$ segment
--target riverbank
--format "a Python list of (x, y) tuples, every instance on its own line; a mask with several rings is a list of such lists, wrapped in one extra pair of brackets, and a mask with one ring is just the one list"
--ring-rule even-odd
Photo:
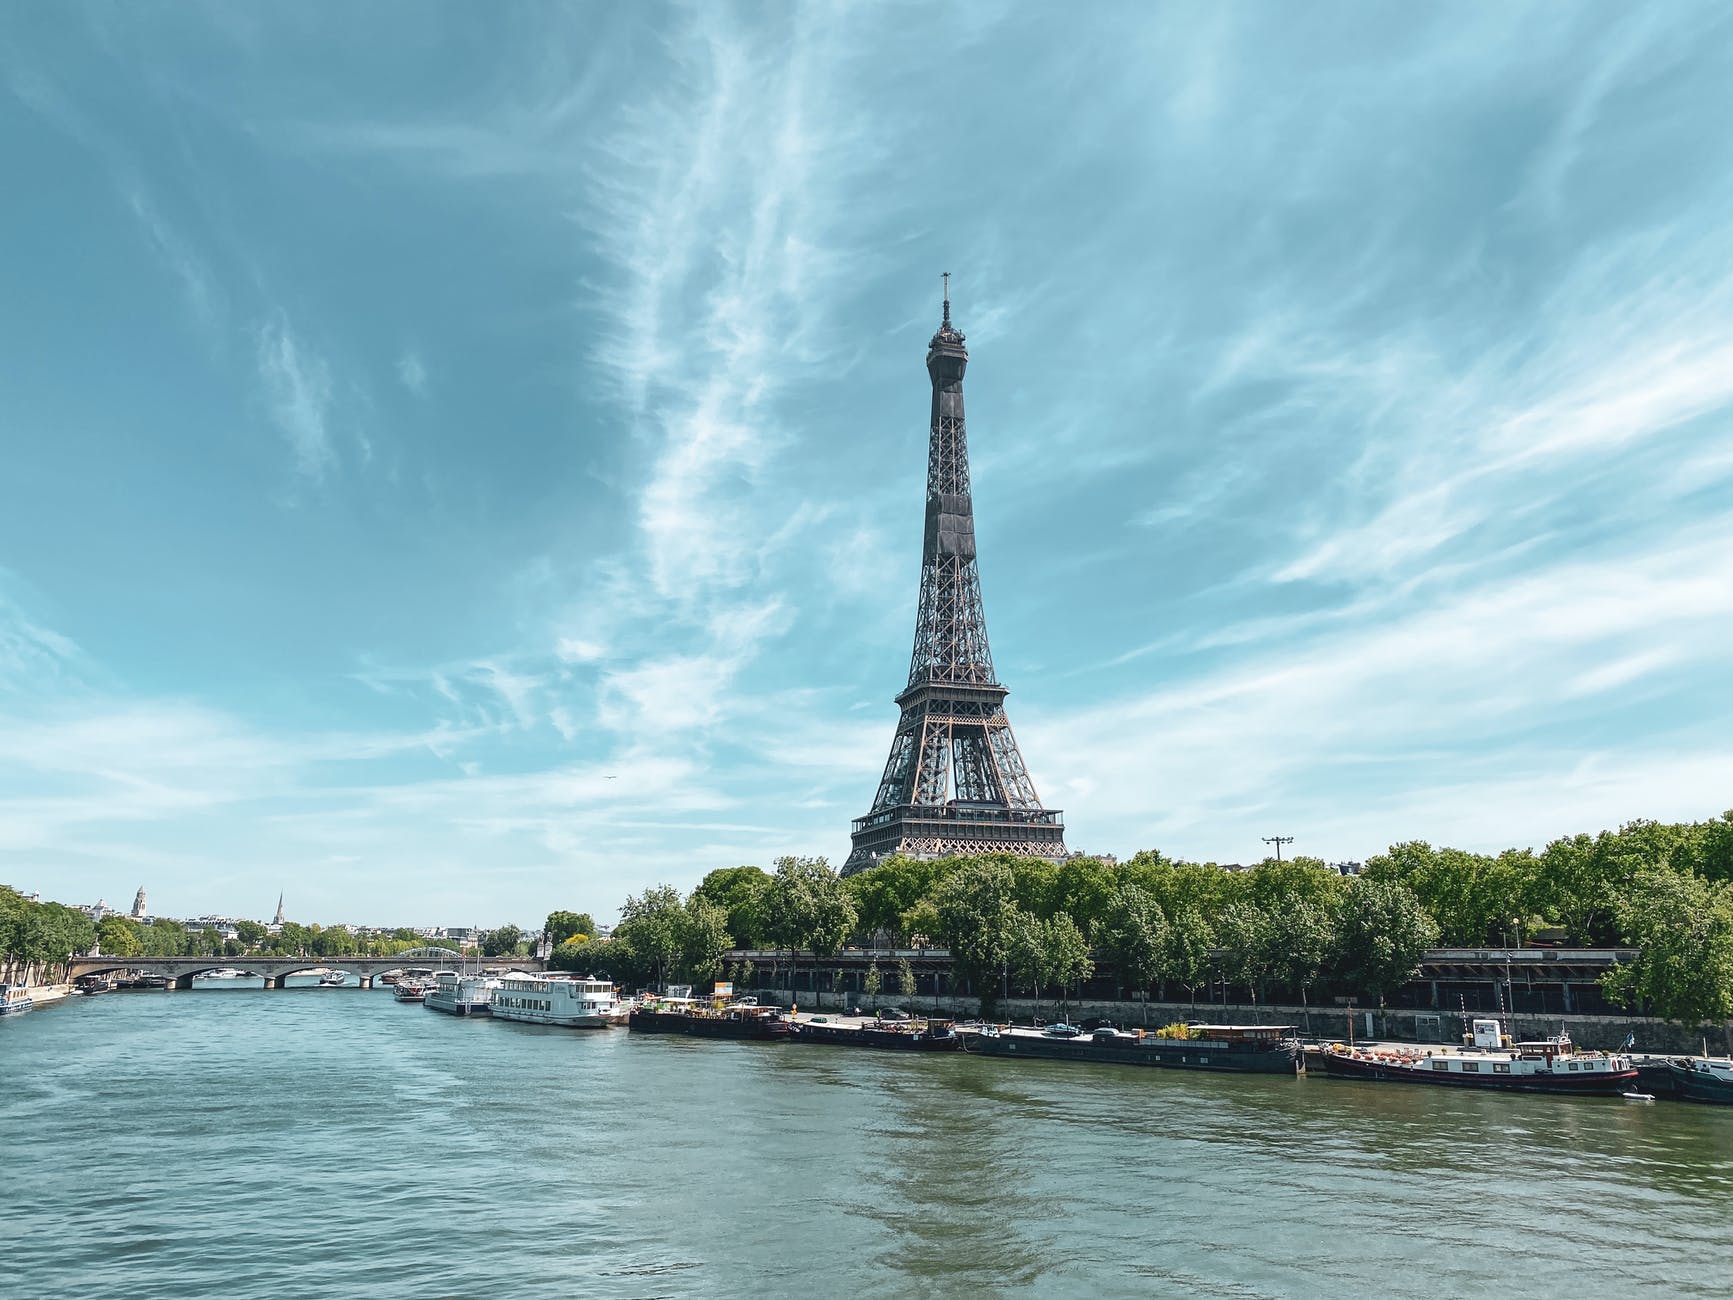
[(71, 996), (77, 993), (76, 987), (68, 983), (49, 984), (25, 986), (34, 1006), (39, 1006)]

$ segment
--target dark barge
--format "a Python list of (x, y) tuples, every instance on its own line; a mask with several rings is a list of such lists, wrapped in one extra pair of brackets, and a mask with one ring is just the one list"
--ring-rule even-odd
[(719, 1005), (698, 1003), (687, 999), (665, 999), (634, 1008), (628, 1016), (628, 1029), (639, 1032), (677, 1034), (698, 1037), (774, 1042), (786, 1041), (792, 1037), (793, 1022), (781, 1008), (742, 1004)]
[(991, 1025), (962, 1030), (965, 1051), (982, 1055), (1142, 1066), (1168, 1069), (1293, 1075), (1303, 1069), (1300, 1047), (1292, 1026), (1188, 1024), (1185, 1038), (1159, 1036), (1145, 1031), (1128, 1031), (1104, 1026), (1087, 1033), (1056, 1025), (1043, 1030)]
[(943, 1018), (927, 1018), (899, 1020), (872, 1018), (814, 1016), (795, 1019), (794, 1036), (797, 1042), (905, 1051), (956, 1051), (962, 1041), (952, 1020)]

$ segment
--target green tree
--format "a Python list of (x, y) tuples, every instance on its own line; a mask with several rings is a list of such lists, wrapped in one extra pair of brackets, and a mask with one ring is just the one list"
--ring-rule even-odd
[(248, 949), (252, 949), (263, 943), (268, 936), (267, 928), (260, 923), (250, 920), (241, 920), (236, 923), (237, 939)]
[[(1048, 912), (1065, 910), (1078, 924), (1091, 929), (1109, 913), (1117, 901), (1122, 881), (1132, 877), (1116, 871), (1097, 858), (1079, 855), (1068, 858), (1058, 864), (1050, 890), (1051, 906)], [(1144, 856), (1140, 867), (1149, 867), (1161, 858), (1159, 854)]]
[(1369, 858), (1361, 879), (1393, 881), (1409, 887), (1439, 926), (1441, 942), (1462, 946), (1475, 946), (1508, 938), (1514, 942), (1518, 925), (1526, 909), (1522, 897), (1529, 883), (1516, 877), (1519, 860), (1507, 854), (1497, 858), (1450, 848), (1436, 849), (1421, 840), (1393, 845), (1387, 853)]
[(762, 903), (771, 878), (757, 866), (738, 866), (714, 870), (707, 874), (693, 894), (721, 907), (726, 913), (728, 930), (734, 947), (745, 949), (755, 947), (762, 937)]
[(1166, 940), (1167, 922), (1153, 896), (1139, 884), (1129, 881), (1117, 889), (1093, 928), (1096, 944), (1113, 960), (1122, 987), (1135, 990), (1146, 1003), (1149, 986), (1161, 972), (1163, 948)]
[(680, 916), (678, 926), (679, 958), (682, 969), (696, 984), (714, 980), (722, 968), (722, 957), (732, 944), (728, 923), (728, 912), (724, 907), (694, 893), (687, 901)]
[(1724, 1021), (1733, 1016), (1733, 886), (1663, 869), (1642, 871), (1616, 905), (1617, 924), (1623, 937), (1638, 949), (1636, 957), (1605, 975), (1601, 981), (1611, 997), (1627, 1007), (1644, 1006), (1667, 1021), (1688, 1024)]
[(1274, 958), (1269, 914), (1250, 901), (1240, 901), (1229, 905), (1217, 919), (1214, 930), (1224, 963), (1224, 976), (1229, 982), (1245, 986), (1255, 1003), (1262, 1001), (1265, 981)]
[(553, 948), (548, 961), (554, 969), (571, 972), (587, 972), (591, 970), (598, 950), (605, 945), (596, 944), (589, 936), (579, 933), (570, 936)]
[(1059, 911), (1041, 923), (1045, 974), (1048, 980), (1059, 988), (1065, 1016), (1069, 1016), (1070, 991), (1093, 974), (1094, 966), (1089, 947), (1080, 928), (1068, 913)]
[(903, 914), (903, 931), (909, 942), (916, 947), (929, 947), (935, 938), (942, 939), (942, 922), (936, 901), (932, 898), (923, 898)]
[(763, 899), (762, 914), (765, 931), (779, 951), (788, 950), (792, 967), (796, 969), (800, 951), (810, 951), (817, 960), (833, 957), (855, 928), (856, 916), (851, 894), (824, 858), (789, 857), (778, 858), (775, 872)]
[(1338, 946), (1334, 905), (1299, 899), (1269, 914), (1268, 938), (1271, 948), (1270, 977), (1280, 984), (1300, 991), (1303, 1006), (1307, 1007), (1307, 1022), (1309, 1028), (1309, 993)]
[(1383, 999), (1416, 975), (1425, 951), (1437, 943), (1438, 928), (1409, 887), (1393, 881), (1361, 878), (1353, 883), (1343, 902), (1337, 936), (1341, 976), (1355, 988)]
[(1042, 921), (1030, 912), (1014, 906), (1007, 925), (1006, 940), (1006, 964), (1020, 987), (1028, 988), (1033, 994), (1038, 1012), (1040, 1007), (1043, 986), (1047, 983), (1048, 965)]
[(1271, 915), (1297, 902), (1332, 908), (1338, 903), (1345, 887), (1344, 878), (1320, 859), (1302, 855), (1281, 861), (1267, 857), (1244, 875), (1243, 901)]
[(1583, 834), (1552, 840), (1540, 854), (1535, 876), (1535, 900), (1541, 913), (1564, 927), (1571, 943), (1591, 944), (1615, 936), (1614, 913), (1618, 901), (1638, 871), (1648, 865), (1633, 847), (1607, 831), (1595, 837)]
[(882, 983), (882, 974), (876, 962), (871, 962), (864, 974), (862, 982), (862, 992), (872, 1000), (872, 1007), (876, 1010), (878, 1006), (878, 997)]
[(912, 1002), (918, 991), (918, 982), (911, 963), (907, 958), (899, 959), (897, 967), (898, 977), (897, 982), (899, 997), (906, 1002)]
[(555, 948), (575, 936), (593, 939), (597, 933), (596, 924), (589, 913), (580, 913), (564, 910), (555, 910), (546, 917), (545, 930)]
[(516, 924), (507, 924), (487, 932), (482, 937), (480, 946), (482, 955), (486, 957), (500, 957), (516, 955), (524, 933)]
[(937, 876), (938, 862), (895, 855), (849, 877), (844, 881), (856, 909), (858, 924), (867, 935), (887, 935), (893, 944), (907, 942), (910, 911), (931, 893)]
[(140, 927), (127, 918), (110, 914), (97, 923), (97, 941), (104, 955), (122, 957), (144, 956), (144, 945), (139, 933)]
[(289, 957), (304, 957), (312, 949), (313, 933), (294, 920), (285, 920), (277, 933), (276, 950)]
[(624, 941), (627, 951), (653, 972), (657, 989), (664, 988), (668, 967), (680, 956), (685, 909), (678, 890), (668, 884), (646, 889), (641, 895), (629, 895), (621, 909), (621, 920), (614, 933), (614, 941)]
[(1164, 935), (1159, 971), (1163, 983), (1170, 981), (1186, 987), (1192, 1002), (1196, 1002), (1196, 989), (1210, 978), (1214, 937), (1210, 925), (1195, 907), (1181, 904), (1171, 915)]
[(1010, 954), (1012, 930), (1018, 909), (1012, 895), (1012, 876), (1002, 865), (984, 864), (960, 869), (941, 883), (935, 909), (939, 933), (950, 950), (954, 966), (974, 983), (981, 997), (983, 1015), (990, 1015), (1005, 981)]

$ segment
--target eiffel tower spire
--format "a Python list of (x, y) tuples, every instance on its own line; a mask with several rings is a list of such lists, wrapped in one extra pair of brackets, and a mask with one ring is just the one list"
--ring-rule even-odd
[(891, 852), (917, 856), (996, 852), (1055, 859), (1065, 857), (1061, 812), (1041, 806), (1002, 707), (1008, 691), (996, 678), (988, 641), (978, 573), (962, 386), (968, 360), (964, 335), (951, 324), (947, 272), (942, 323), (930, 342), (926, 365), (933, 388), (921, 585), (908, 684), (896, 700), (902, 712), (881, 781), (869, 814), (853, 822), (853, 848), (843, 874), (864, 869)]

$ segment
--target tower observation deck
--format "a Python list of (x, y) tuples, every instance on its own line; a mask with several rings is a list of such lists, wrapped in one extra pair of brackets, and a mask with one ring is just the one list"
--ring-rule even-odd
[(925, 527), (918, 612), (908, 684), (896, 698), (901, 714), (880, 783), (869, 812), (853, 822), (851, 851), (842, 871), (846, 875), (869, 867), (883, 857), (898, 853), (921, 857), (998, 852), (1057, 860), (1066, 856), (1061, 811), (1042, 807), (1002, 706), (1008, 691), (996, 678), (988, 642), (978, 571), (962, 385), (968, 359), (964, 336), (951, 322), (947, 277), (942, 323), (931, 340), (926, 360), (932, 391)]

